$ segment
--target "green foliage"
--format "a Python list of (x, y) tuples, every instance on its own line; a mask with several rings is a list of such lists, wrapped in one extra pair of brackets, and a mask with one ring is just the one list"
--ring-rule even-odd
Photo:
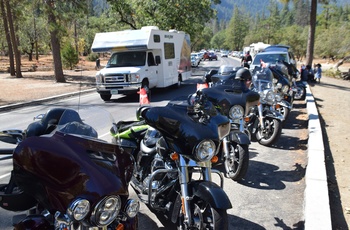
[(212, 48), (213, 47), (220, 49), (228, 49), (227, 45), (225, 45), (225, 35), (226, 35), (224, 30), (221, 31), (215, 34), (212, 38), (210, 42)]
[[(113, 11), (117, 12), (116, 22), (130, 27), (136, 29), (149, 25), (158, 26), (160, 29), (165, 30), (175, 29), (179, 31), (184, 31), (190, 34), (192, 40), (196, 40), (203, 30), (205, 23), (209, 22), (214, 17), (215, 13), (211, 7), (213, 2), (210, 0), (173, 0), (169, 2), (169, 0), (160, 0), (156, 1), (150, 0), (120, 0), (116, 1), (112, 0), (107, 0), (112, 7)], [(215, 4), (218, 1), (214, 1)]]
[(226, 38), (225, 42), (228, 47), (233, 50), (242, 50), (244, 45), (244, 39), (246, 36), (248, 32), (249, 26), (249, 20), (246, 15), (243, 14), (238, 8), (239, 7), (235, 7), (234, 10), (232, 17), (226, 30)]
[(79, 58), (78, 54), (74, 48), (69, 42), (68, 44), (66, 44), (62, 50), (62, 62), (64, 66), (65, 67), (69, 67), (70, 70), (72, 70), (75, 65), (78, 64), (79, 60)]
[(339, 69), (329, 68), (331, 69), (326, 69), (323, 74), (326, 76), (334, 78), (340, 78), (342, 77), (342, 73)]
[(99, 54), (97, 53), (91, 53), (87, 56), (87, 60), (91, 61), (95, 61), (99, 58)]

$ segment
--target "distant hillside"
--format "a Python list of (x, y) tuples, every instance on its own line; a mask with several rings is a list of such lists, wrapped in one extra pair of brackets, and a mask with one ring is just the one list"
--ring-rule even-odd
[(267, 5), (268, 5), (270, 0), (221, 0), (221, 4), (217, 5), (213, 6), (215, 7), (213, 8), (217, 10), (217, 16), (219, 20), (223, 20), (228, 21), (231, 19), (233, 10), (235, 6), (241, 8), (243, 12), (246, 12), (252, 14), (250, 15), (255, 15), (258, 11), (262, 14)]
[[(219, 21), (222, 20), (228, 21), (231, 19), (233, 10), (235, 6), (240, 7), (243, 11), (244, 12), (249, 13), (252, 15), (267, 13), (268, 13), (267, 6), (269, 5), (270, 1), (271, 0), (221, 0), (221, 4), (217, 5), (216, 4), (213, 8), (217, 10), (217, 14)], [(349, 5), (350, 4), (349, 0), (336, 0), (336, 4), (339, 6)], [(322, 4), (318, 4), (319, 8), (318, 13), (320, 13), (322, 9)], [(282, 8), (283, 4), (279, 3)], [(334, 1), (330, 3), (334, 3), (335, 0), (332, 0)], [(278, 0), (276, 1), (279, 2)]]

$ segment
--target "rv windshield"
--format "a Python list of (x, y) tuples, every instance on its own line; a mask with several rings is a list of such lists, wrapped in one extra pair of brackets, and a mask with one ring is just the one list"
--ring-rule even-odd
[(146, 52), (144, 51), (140, 51), (142, 52), (121, 52), (113, 53), (107, 64), (106, 68), (117, 67), (121, 67), (140, 66), (144, 66), (146, 61)]

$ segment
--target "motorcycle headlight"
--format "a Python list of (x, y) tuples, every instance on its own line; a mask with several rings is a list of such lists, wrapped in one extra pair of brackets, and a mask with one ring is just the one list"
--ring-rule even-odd
[(121, 200), (119, 196), (109, 196), (100, 201), (96, 206), (92, 214), (91, 219), (97, 226), (106, 226), (113, 222), (116, 218), (121, 208)]
[(275, 93), (274, 95), (273, 91), (268, 91), (266, 95), (266, 100), (269, 102), (273, 102), (274, 101)]
[(239, 120), (239, 119), (243, 118), (244, 114), (244, 110), (242, 106), (238, 105), (235, 105), (231, 107), (229, 111), (229, 115), (231, 119), (235, 120)]
[(76, 199), (78, 200), (74, 200), (70, 205), (67, 210), (67, 215), (71, 218), (69, 219), (73, 219), (77, 221), (81, 221), (82, 220), (86, 217), (90, 210), (90, 204), (88, 200), (84, 199)]
[(211, 159), (214, 155), (216, 151), (216, 147), (214, 142), (211, 140), (203, 140), (196, 146), (195, 151), (195, 155), (198, 161), (210, 161)]
[(139, 202), (135, 200), (131, 199), (130, 198), (127, 202), (125, 209), (125, 212), (129, 218), (132, 218), (136, 216), (139, 210), (140, 206)]
[(275, 96), (275, 100), (278, 102), (280, 102), (282, 100), (282, 96), (280, 94), (276, 94)]
[(289, 90), (289, 86), (288, 85), (284, 85), (282, 88), (282, 92), (285, 94), (287, 94)]

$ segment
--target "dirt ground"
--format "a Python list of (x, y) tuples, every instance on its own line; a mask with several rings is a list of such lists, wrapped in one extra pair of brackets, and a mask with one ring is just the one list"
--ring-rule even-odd
[[(320, 116), (321, 123), (323, 130), (330, 199), (332, 217), (333, 229), (338, 230), (349, 229), (350, 225), (350, 161), (349, 138), (348, 133), (350, 129), (350, 81), (331, 78), (323, 75), (321, 83), (309, 84), (316, 101)], [(33, 100), (56, 95), (95, 87), (94, 86), (94, 77), (96, 72), (94, 62), (90, 62), (82, 58), (75, 70), (63, 70), (68, 83), (56, 83), (53, 73), (52, 60), (50, 57), (40, 57), (39, 62), (29, 62), (25, 59), (22, 61), (23, 69), (28, 70), (35, 63), (38, 67), (36, 72), (23, 72), (23, 78), (19, 79), (11, 76), (3, 70), (6, 69), (6, 58), (0, 56), (0, 84), (1, 88), (0, 99), (0, 106), (3, 105)], [(321, 63), (323, 71), (336, 63), (328, 63), (327, 60), (315, 60), (315, 63)], [(345, 63), (340, 69), (347, 72), (350, 68), (350, 63)], [(106, 58), (101, 60), (101, 66), (106, 63)]]

